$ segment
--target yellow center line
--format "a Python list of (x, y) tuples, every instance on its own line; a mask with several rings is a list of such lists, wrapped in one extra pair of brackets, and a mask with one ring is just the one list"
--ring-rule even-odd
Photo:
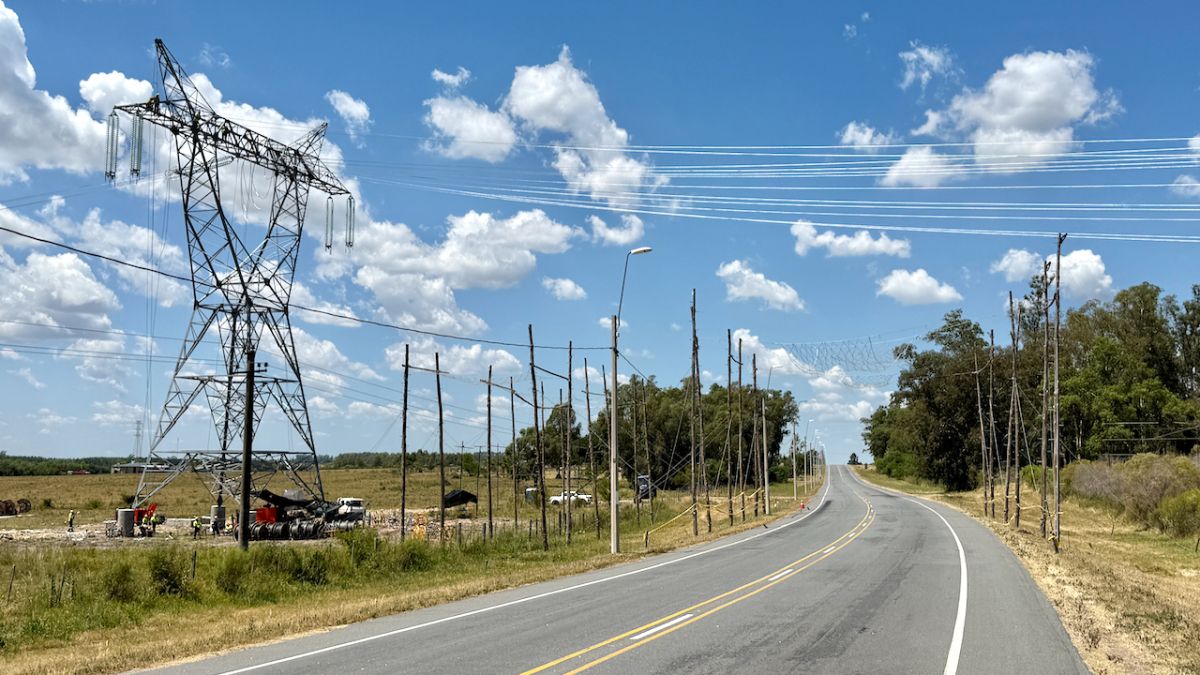
[[(794, 570), (788, 577), (779, 577), (776, 582), (781, 581), (804, 569), (795, 567), (823, 553), (830, 555), (828, 545), (759, 578), (663, 617), (629, 630), (606, 640), (584, 648), (524, 672), (520, 675), (531, 675), (542, 672), (560, 664), (644, 631), (698, 609), (719, 601), (779, 575)], [(848, 537), (857, 536), (856, 532), (873, 518), (874, 509), (872, 505), (864, 499), (868, 507), (865, 515), (853, 528), (837, 538), (831, 545), (836, 546)]]
[(664, 636), (674, 632), (726, 608), (756, 595), (795, 576), (806, 569), (833, 555), (850, 544), (853, 540), (863, 533), (874, 522), (874, 512), (872, 511), (866, 524), (848, 539), (840, 544), (833, 550), (806, 564), (776, 581), (766, 584), (761, 587), (735, 598), (684, 621), (675, 624), (639, 641), (605, 655), (568, 672), (567, 675), (575, 675), (649, 643)]

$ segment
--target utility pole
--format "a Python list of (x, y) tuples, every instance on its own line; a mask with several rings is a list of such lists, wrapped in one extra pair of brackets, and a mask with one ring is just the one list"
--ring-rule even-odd
[(763, 432), (762, 451), (764, 493), (764, 507), (766, 515), (771, 515), (769, 461), (767, 420), (765, 403), (767, 394), (763, 393), (760, 400), (762, 409), (762, 428)]
[(406, 342), (403, 372), (401, 438), (401, 471), (402, 475), (401, 492), (401, 540), (405, 540), (406, 534), (407, 461), (407, 426), (409, 381), (410, 363), (409, 358), (410, 347)]
[(989, 443), (991, 450), (989, 457), (988, 496), (991, 512), (991, 517), (995, 519), (995, 472), (999, 465), (998, 446), (995, 428), (994, 405), (994, 362), (995, 352), (994, 331), (989, 330), (989, 337), (990, 345), (988, 366), (989, 374), (988, 416), (989, 422)]
[[(752, 391), (751, 395), (752, 401), (752, 441), (749, 462), (754, 467), (759, 479), (759, 487), (756, 491), (755, 506), (755, 518), (759, 515), (758, 501), (764, 496), (765, 492), (762, 488), (763, 481), (762, 468), (756, 455), (758, 444), (758, 419), (759, 407), (758, 403), (759, 393), (757, 387), (757, 361), (755, 352), (752, 356)], [(764, 504), (763, 512), (765, 515), (766, 511)]]
[(246, 351), (245, 392), (245, 403), (243, 439), (243, 447), (239, 518), (239, 545), (243, 551), (248, 550), (250, 535), (250, 505), (252, 485), (252, 455), (254, 420), (255, 375), (257, 368), (255, 347), (252, 343)]
[(549, 550), (546, 513), (545, 474), (541, 434), (539, 422), (538, 390), (536, 373), (534, 340), (532, 323), (528, 327), (530, 347), (530, 364), (533, 416), (534, 422), (536, 451), (537, 455), (537, 483), (540, 500), (541, 526), (543, 550)]
[(742, 411), (743, 363), (743, 340), (739, 337), (738, 346), (738, 381), (737, 414), (738, 423), (737, 434), (737, 468), (740, 497), (741, 520), (745, 523), (746, 517), (745, 484), (746, 478), (743, 463), (743, 428), (741, 415)]
[(492, 478), (492, 384), (493, 366), (489, 364), (487, 391), (487, 472), (488, 508), (488, 539), (494, 538)]
[(444, 434), (444, 415), (441, 382), (440, 357), (439, 353), (435, 351), (435, 377), (438, 408), (438, 441), (439, 463), (439, 542), (443, 547), (445, 543), (445, 481)]
[(733, 491), (734, 481), (732, 455), (732, 429), (733, 415), (732, 392), (732, 343), (731, 330), (727, 328), (727, 435), (725, 448), (728, 507), (728, 516), (730, 528), (734, 525), (733, 499)]
[(568, 345), (566, 430), (564, 450), (564, 464), (566, 469), (565, 480), (567, 521), (566, 526), (567, 541), (569, 545), (572, 540), (572, 504), (574, 500), (571, 491), (572, 453), (571, 441), (573, 432), (574, 420), (572, 367), (573, 369), (573, 343), (569, 340)]
[(588, 361), (585, 356), (584, 363), (585, 391), (585, 403), (587, 420), (589, 473), (593, 482), (593, 490), (594, 494), (592, 499), (597, 540), (601, 539), (601, 529), (599, 511), (597, 474), (595, 469), (593, 437), (591, 424), (592, 418), (590, 404), (590, 386)]
[(655, 496), (653, 488), (653, 458), (651, 452), (648, 427), (648, 402), (647, 398), (648, 380), (643, 380), (642, 395), (642, 427), (646, 453), (647, 467), (646, 471), (650, 508), (650, 517), (651, 523), (655, 522), (656, 515), (655, 502)]
[(793, 423), (791, 443), (791, 453), (793, 492), (793, 500), (798, 502), (798, 482), (797, 475), (796, 454), (797, 444), (796, 433), (797, 431), (795, 423)]
[(1043, 354), (1041, 424), (1041, 506), (1040, 529), (1041, 536), (1045, 538), (1047, 534), (1048, 506), (1047, 459), (1049, 400), (1049, 342), (1050, 336), (1049, 315), (1049, 285), (1048, 272), (1050, 264), (1047, 260), (1043, 263), (1042, 286), (1042, 305), (1041, 309), (1043, 326)]
[(1053, 448), (1055, 509), (1053, 543), (1054, 552), (1058, 553), (1061, 542), (1061, 482), (1060, 467), (1061, 463), (1060, 402), (1060, 343), (1061, 321), (1061, 267), (1062, 247), (1067, 235), (1061, 232), (1057, 239), (1057, 245), (1055, 271), (1055, 292), (1054, 373), (1054, 411)]
[(1021, 341), (1021, 328), (1022, 308), (1018, 305), (1016, 309), (1016, 316), (1013, 323), (1014, 327), (1013, 346), (1013, 397), (1016, 420), (1013, 425), (1017, 431), (1014, 443), (1014, 460), (1016, 464), (1015, 503), (1015, 512), (1014, 525), (1019, 530), (1021, 519), (1021, 464), (1020, 441), (1024, 436), (1026, 453), (1028, 450), (1028, 440), (1024, 424), (1021, 403), (1020, 391), (1017, 381), (1017, 356)]
[(977, 398), (977, 409), (979, 421), (979, 426), (981, 450), (981, 469), (983, 473), (982, 491), (984, 516), (988, 516), (988, 494), (989, 456), (982, 404), (981, 386), (979, 377), (981, 370), (978, 363), (978, 357), (977, 353), (973, 355), (975, 368), (974, 373)]
[(512, 441), (511, 445), (512, 449), (513, 495), (513, 504), (514, 514), (513, 525), (515, 534), (520, 523), (519, 513), (520, 497), (519, 474), (518, 470), (519, 458), (518, 436), (515, 421), (515, 402), (516, 394), (514, 384), (514, 380), (510, 375), (510, 382), (508, 390), (510, 395), (510, 414)]
[(618, 315), (611, 315), (611, 334), (612, 338), (610, 383), (611, 389), (609, 408), (609, 471), (610, 493), (610, 553), (615, 554), (620, 553), (619, 524), (618, 448), (617, 408), (618, 404), (617, 362), (618, 356), (618, 328), (619, 320)]
[(697, 360), (696, 301), (696, 292), (693, 288), (691, 308), (692, 337), (690, 387), (691, 391), (690, 440), (690, 464), (692, 527), (694, 536), (698, 536), (697, 472), (696, 455), (696, 422), (698, 391)]
[(1012, 458), (1014, 446), (1013, 439), (1015, 429), (1016, 405), (1016, 342), (1015, 311), (1012, 292), (1009, 291), (1009, 308), (1012, 367), (1010, 383), (1010, 409), (1007, 422), (1005, 468), (1005, 503), (1004, 512), (1005, 524), (1009, 524), (1010, 514), (1010, 495), (1012, 476)]

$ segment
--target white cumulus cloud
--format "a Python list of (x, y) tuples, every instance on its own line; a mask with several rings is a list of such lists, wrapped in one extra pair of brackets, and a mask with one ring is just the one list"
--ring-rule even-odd
[(424, 121), (434, 132), (436, 138), (427, 145), (428, 149), (453, 159), (476, 158), (493, 164), (508, 157), (518, 139), (512, 120), (506, 114), (492, 110), (464, 96), (440, 96), (424, 101), (428, 110)]
[(372, 123), (369, 106), (363, 101), (355, 98), (346, 92), (334, 89), (326, 93), (325, 98), (341, 118), (352, 141), (356, 143), (361, 143), (361, 138), (368, 130)]
[(873, 153), (878, 152), (881, 146), (895, 143), (897, 139), (891, 132), (880, 132), (866, 123), (852, 121), (840, 130), (839, 141), (841, 145), (852, 147), (857, 150)]
[(467, 82), (471, 76), (471, 72), (463, 66), (458, 66), (457, 71), (452, 74), (435, 68), (431, 73), (431, 77), (436, 81), (449, 89), (457, 89)]
[(568, 301), (581, 300), (586, 299), (587, 295), (586, 291), (577, 283), (571, 279), (567, 278), (558, 278), (544, 277), (542, 280), (542, 286), (552, 294), (556, 299)]
[(905, 239), (892, 239), (885, 232), (874, 238), (867, 230), (856, 231), (853, 235), (837, 234), (830, 230), (818, 232), (812, 224), (806, 221), (798, 221), (791, 226), (790, 230), (795, 239), (794, 249), (797, 255), (806, 255), (810, 250), (824, 248), (829, 257), (840, 257), (886, 255), (905, 258), (911, 254), (910, 242)]
[(904, 305), (941, 304), (962, 300), (961, 294), (950, 285), (938, 281), (922, 268), (912, 271), (898, 269), (894, 270), (878, 282), (877, 295), (885, 295)]
[(636, 242), (644, 236), (644, 223), (639, 217), (633, 214), (621, 214), (620, 219), (622, 224), (619, 228), (610, 226), (603, 220), (594, 214), (587, 218), (592, 227), (592, 235), (594, 240), (606, 245), (627, 246)]
[(735, 301), (759, 300), (765, 307), (783, 311), (798, 311), (804, 309), (804, 304), (795, 289), (786, 283), (769, 279), (764, 274), (754, 271), (746, 261), (736, 260), (720, 264), (715, 275), (725, 283), (727, 300)]

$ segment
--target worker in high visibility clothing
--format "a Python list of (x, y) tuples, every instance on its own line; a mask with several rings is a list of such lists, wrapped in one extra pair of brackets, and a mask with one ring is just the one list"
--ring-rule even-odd
[(68, 517), (67, 522), (67, 532), (73, 532), (74, 530), (75, 519), (77, 515), (77, 511), (71, 510)]
[(198, 539), (200, 533), (201, 527), (201, 521), (199, 516), (195, 516), (192, 520), (191, 525), (192, 525), (193, 539)]

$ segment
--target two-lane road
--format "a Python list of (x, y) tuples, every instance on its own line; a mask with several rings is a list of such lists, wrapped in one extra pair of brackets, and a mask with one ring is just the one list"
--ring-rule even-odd
[(414, 672), (429, 673), (702, 672), (949, 673), (1087, 673), (1056, 615), (1014, 556), (984, 527), (954, 510), (865, 485), (845, 467), (835, 466), (812, 509), (717, 542), (603, 570), (352, 625), (324, 633), (243, 650), (162, 670), (179, 674), (250, 673)]

